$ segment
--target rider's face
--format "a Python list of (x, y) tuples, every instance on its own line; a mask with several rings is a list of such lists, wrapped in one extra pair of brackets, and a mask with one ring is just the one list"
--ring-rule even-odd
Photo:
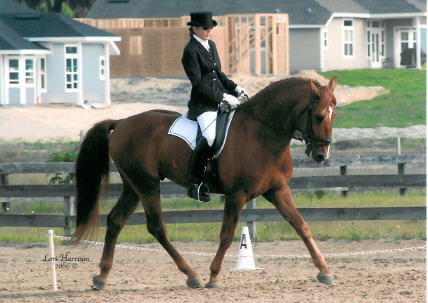
[(193, 30), (196, 35), (200, 38), (204, 40), (208, 40), (211, 39), (212, 28), (210, 27), (203, 27), (193, 26)]

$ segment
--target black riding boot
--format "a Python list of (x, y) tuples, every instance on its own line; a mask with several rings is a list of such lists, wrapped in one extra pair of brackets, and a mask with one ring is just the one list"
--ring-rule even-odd
[(202, 202), (209, 202), (210, 198), (208, 191), (208, 187), (204, 184), (202, 184), (203, 178), (206, 168), (207, 160), (211, 155), (211, 148), (208, 144), (206, 138), (202, 137), (202, 138), (193, 151), (189, 162), (187, 178), (188, 182), (190, 186), (188, 190), (188, 196)]

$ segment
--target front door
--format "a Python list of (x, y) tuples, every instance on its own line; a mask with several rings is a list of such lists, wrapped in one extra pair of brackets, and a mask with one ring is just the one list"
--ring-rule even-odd
[(373, 29), (369, 31), (370, 39), (370, 46), (371, 50), (370, 55), (371, 53), (370, 59), (372, 69), (373, 68), (380, 68), (381, 66), (381, 31), (379, 30)]

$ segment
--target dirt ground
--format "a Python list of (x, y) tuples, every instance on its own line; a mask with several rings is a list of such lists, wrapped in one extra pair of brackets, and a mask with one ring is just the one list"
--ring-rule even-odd
[[(121, 248), (116, 250), (115, 262), (108, 281), (107, 288), (100, 292), (91, 290), (92, 276), (98, 274), (98, 265), (102, 246), (56, 246), (56, 255), (67, 254), (69, 258), (81, 258), (81, 261), (58, 262), (63, 268), (57, 270), (59, 292), (52, 292), (50, 264), (45, 258), (49, 258), (47, 244), (15, 245), (0, 244), (0, 302), (348, 302), (426, 302), (426, 253), (425, 249), (396, 251), (389, 250), (426, 246), (425, 240), (380, 240), (378, 241), (318, 241), (318, 245), (324, 254), (335, 279), (335, 285), (329, 287), (316, 281), (317, 270), (308, 258), (292, 258), (296, 255), (308, 255), (302, 241), (281, 241), (252, 243), (256, 264), (261, 270), (246, 272), (231, 271), (236, 265), (239, 242), (233, 243), (223, 264), (221, 289), (188, 289), (185, 284), (185, 276), (177, 270), (170, 257), (157, 250), (161, 247), (157, 244), (145, 244), (139, 246), (156, 251), (138, 251)], [(205, 284), (209, 275), (209, 267), (212, 257), (193, 255), (186, 253), (184, 255), (198, 272)], [(196, 252), (215, 253), (218, 243), (213, 242), (174, 243), (181, 252)], [(379, 251), (373, 254), (350, 256), (327, 256), (330, 254)]]

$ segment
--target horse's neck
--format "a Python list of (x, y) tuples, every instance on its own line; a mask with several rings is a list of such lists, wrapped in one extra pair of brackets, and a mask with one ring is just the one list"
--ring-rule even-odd
[(242, 111), (250, 118), (260, 123), (260, 127), (269, 129), (269, 131), (274, 133), (278, 136), (287, 136), (291, 138), (292, 133), (294, 132), (293, 119), (295, 113), (294, 109), (297, 103), (291, 99), (281, 103), (267, 102), (261, 98), (249, 102), (242, 107)]
[(245, 123), (254, 124), (254, 126), (248, 128), (254, 130), (254, 138), (264, 147), (275, 155), (278, 156), (285, 152), (290, 143), (294, 130), (292, 120), (292, 104), (283, 105), (278, 108), (262, 106), (262, 104), (257, 104), (255, 101), (250, 108), (249, 104), (236, 113), (243, 118), (242, 122)]

